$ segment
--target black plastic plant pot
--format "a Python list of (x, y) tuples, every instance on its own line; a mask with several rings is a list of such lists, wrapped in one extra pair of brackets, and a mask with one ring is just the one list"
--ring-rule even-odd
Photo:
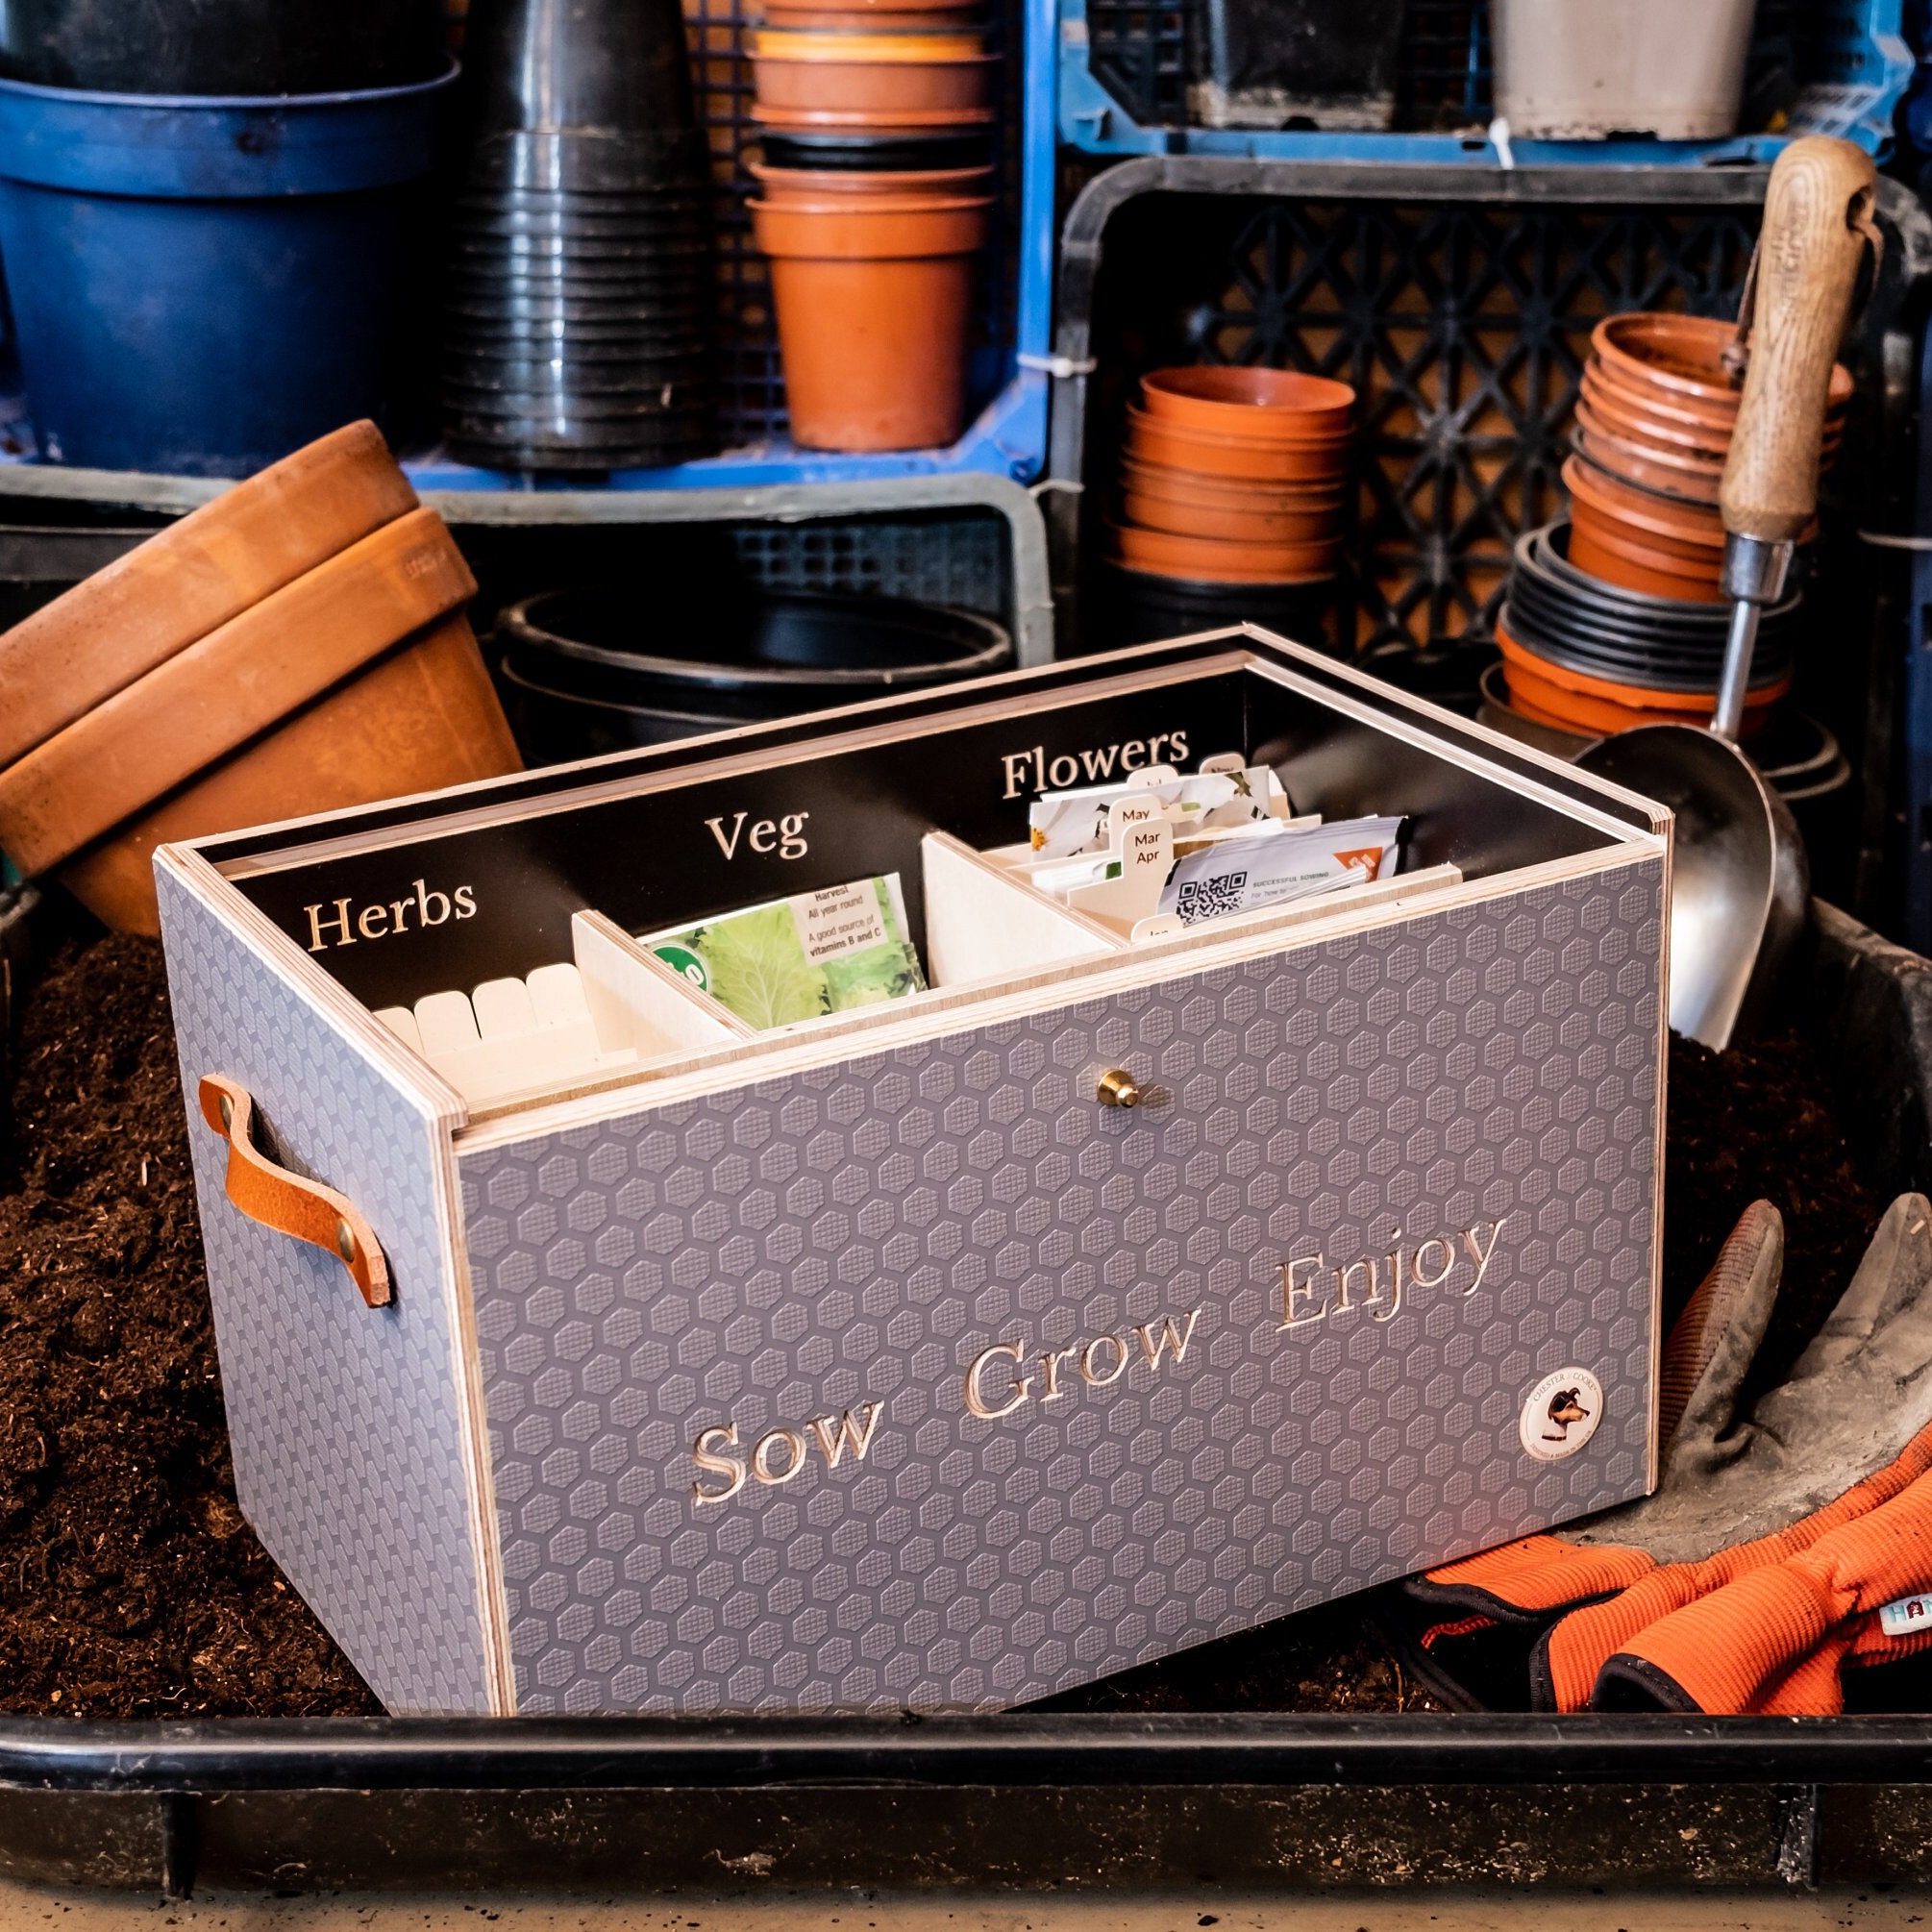
[(10, 0), (0, 11), (0, 76), (43, 86), (111, 93), (255, 96), (345, 92), (405, 86), (433, 79), (444, 66), (440, 7), (433, 0)]
[(457, 255), (452, 261), (445, 281), (457, 298), (489, 300), (540, 298), (558, 291), (569, 297), (597, 300), (618, 295), (701, 288), (708, 284), (712, 257), (707, 236), (646, 245), (615, 257), (583, 259), (574, 253), (561, 260), (527, 254)]
[(666, 381), (682, 384), (710, 370), (710, 345), (698, 337), (651, 350), (639, 350), (612, 361), (593, 362), (575, 357), (549, 360), (446, 354), (443, 365), (444, 384), (457, 392), (474, 392), (480, 397), (502, 393), (566, 393), (586, 396), (656, 392)]
[(1233, 584), (1189, 581), (1132, 570), (1113, 562), (1102, 564), (1082, 629), (1080, 653), (1116, 649), (1231, 624), (1253, 622), (1299, 641), (1320, 645), (1327, 644), (1333, 618), (1336, 579), (1283, 584)]
[[(1525, 650), (1557, 666), (1582, 674), (1650, 690), (1687, 694), (1715, 693), (1721, 674), (1721, 657), (1705, 668), (1685, 664), (1666, 650), (1622, 652), (1591, 645), (1575, 646), (1524, 623), (1511, 602), (1504, 605), (1499, 620), (1511, 638)], [(1791, 674), (1791, 656), (1788, 650), (1754, 652), (1750, 688), (1758, 689), (1776, 684)]]
[(446, 333), (446, 358), (450, 363), (471, 362), (482, 368), (497, 368), (508, 362), (526, 362), (537, 367), (595, 367), (620, 363), (639, 356), (654, 356), (668, 349), (712, 345), (716, 335), (707, 319), (697, 309), (664, 323), (580, 324), (565, 332), (458, 320)]
[(694, 127), (693, 101), (682, 16), (677, 0), (576, 0), (566, 9), (550, 0), (473, 0), (467, 18), (465, 48), (474, 78), (476, 131), (483, 136), (513, 135), (531, 131), (584, 129), (638, 137), (659, 137)]
[(466, 189), (540, 196), (558, 192), (601, 196), (654, 191), (708, 179), (702, 142), (687, 135), (656, 137), (575, 131), (554, 131), (492, 136), (481, 141), (472, 152), (465, 176)]
[(477, 466), (514, 472), (600, 475), (618, 470), (662, 468), (712, 455), (717, 446), (708, 419), (653, 426), (592, 427), (572, 423), (560, 433), (551, 422), (525, 424), (473, 418), (454, 420), (445, 432), (445, 448), (454, 459)]
[(918, 136), (786, 134), (767, 131), (759, 137), (765, 163), (774, 168), (851, 172), (892, 172), (951, 170), (986, 165), (993, 161), (992, 142), (984, 135)]
[(580, 213), (561, 210), (499, 211), (459, 211), (451, 221), (452, 239), (458, 249), (467, 253), (483, 251), (512, 254), (537, 248), (595, 252), (696, 235), (711, 235), (711, 210), (694, 198), (650, 203), (624, 212)]
[(1188, 16), (1191, 32), (1189, 103), (1193, 117), (1212, 128), (1385, 130), (1393, 123), (1407, 0), (1203, 0)]
[(173, 519), (168, 515), (106, 506), (25, 498), (0, 497), (0, 630), (10, 628), (55, 599), (77, 582), (123, 556)]
[(500, 616), (497, 634), (511, 659), (555, 688), (602, 700), (727, 712), (748, 722), (1010, 669), (1013, 643), (1003, 626), (975, 613), (887, 598), (722, 591), (706, 583), (670, 602), (629, 585), (545, 593), (513, 606)]
[(505, 274), (492, 285), (487, 278), (449, 276), (445, 307), (453, 316), (540, 326), (553, 318), (566, 323), (632, 320), (649, 323), (678, 319), (706, 311), (715, 293), (709, 275), (656, 278), (641, 275), (625, 280), (591, 280), (571, 276), (545, 281)]
[(497, 682), (519, 747), (532, 766), (565, 762), (742, 728), (749, 720), (731, 713), (676, 706), (669, 699), (656, 706), (607, 701), (557, 689), (542, 681), (540, 669), (508, 654), (497, 667)]

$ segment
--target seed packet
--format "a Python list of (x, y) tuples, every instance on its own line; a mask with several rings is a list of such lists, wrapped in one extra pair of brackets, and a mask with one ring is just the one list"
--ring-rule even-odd
[(897, 873), (753, 906), (679, 929), (641, 937), (659, 957), (752, 1027), (762, 1029), (900, 998), (928, 988), (916, 949), (908, 938), (900, 879)]
[(1030, 842), (1037, 859), (1067, 857), (1106, 849), (1110, 845), (1111, 808), (1119, 800), (1151, 801), (1180, 829), (1229, 826), (1286, 814), (1287, 797), (1273, 769), (1266, 767), (1246, 767), (1239, 770), (1194, 774), (1152, 783), (1115, 784), (1039, 796), (1029, 805)]
[(1177, 914), (1186, 926), (1240, 914), (1375, 879), (1392, 865), (1403, 823), (1399, 817), (1345, 820), (1311, 830), (1280, 833), (1273, 837), (1217, 841), (1176, 861), (1160, 893), (1156, 912)]

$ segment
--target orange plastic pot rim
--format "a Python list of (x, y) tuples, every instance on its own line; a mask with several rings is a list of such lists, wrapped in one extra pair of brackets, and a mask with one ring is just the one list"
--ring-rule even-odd
[(781, 133), (825, 131), (861, 133), (889, 131), (896, 134), (941, 133), (991, 124), (995, 111), (991, 106), (958, 109), (833, 110), (778, 109), (760, 101), (755, 107), (755, 119), (767, 129)]
[[(1541, 656), (1499, 625), (1495, 635), (1505, 661), (1535, 681), (1572, 696), (1610, 703), (1627, 709), (1665, 712), (1702, 720), (1714, 710), (1717, 694), (1715, 685), (1708, 693), (1671, 692), (1597, 678), (1556, 664)], [(1751, 692), (1746, 699), (1746, 712), (1763, 708), (1787, 695), (1793, 682), (1789, 675), (1775, 684)]]
[(1120, 465), (1123, 483), (1128, 488), (1172, 501), (1197, 502), (1203, 508), (1300, 514), (1346, 508), (1350, 494), (1347, 484), (1321, 478), (1314, 486), (1229, 477), (1144, 460), (1124, 453)]
[(1188, 559), (1197, 554), (1207, 565), (1197, 573), (1206, 579), (1236, 572), (1245, 581), (1284, 581), (1306, 573), (1301, 567), (1332, 557), (1340, 543), (1340, 535), (1301, 540), (1232, 539), (1158, 531), (1136, 525), (1109, 524), (1118, 554), (1131, 561), (1136, 551), (1159, 567), (1166, 552), (1166, 567), (1185, 576), (1194, 568)]
[[(983, 52), (983, 37), (977, 34), (908, 35), (904, 37), (878, 35), (849, 35), (838, 30), (791, 30), (779, 35), (759, 33), (753, 53), (754, 62), (788, 65), (893, 66), (922, 65), (984, 68), (998, 63), (1000, 57)], [(766, 43), (775, 37), (791, 44), (774, 48)]]
[(970, 200), (830, 204), (750, 202), (758, 249), (776, 260), (879, 260), (946, 258), (976, 255), (983, 245), (991, 198)]
[(1357, 399), (1353, 387), (1332, 379), (1287, 370), (1193, 365), (1152, 371), (1142, 377), (1142, 401), (1149, 414), (1207, 430), (1274, 440), (1279, 435), (1351, 433), (1350, 417)]
[[(991, 165), (949, 170), (911, 170), (873, 173), (784, 168), (751, 162), (748, 170), (768, 194), (783, 194), (788, 205), (800, 206), (800, 198), (829, 206), (878, 205), (899, 200), (965, 199), (970, 186), (989, 183), (994, 171)], [(841, 185), (855, 181), (876, 185), (859, 189)]]

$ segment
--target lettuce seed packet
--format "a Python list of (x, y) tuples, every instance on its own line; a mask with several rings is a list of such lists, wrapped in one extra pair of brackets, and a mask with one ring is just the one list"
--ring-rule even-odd
[(689, 980), (755, 1028), (763, 1029), (884, 1002), (928, 989), (918, 954), (905, 933), (905, 915), (897, 873), (756, 905), (679, 929), (644, 936), (642, 942)]

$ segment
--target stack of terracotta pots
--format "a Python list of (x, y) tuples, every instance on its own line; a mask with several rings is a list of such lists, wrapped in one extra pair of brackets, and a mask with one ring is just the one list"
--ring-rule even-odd
[(106, 924), (134, 932), (159, 930), (152, 856), (156, 845), (515, 772), (521, 762), (464, 613), (477, 585), (440, 517), (421, 506), (374, 426), (364, 421), (319, 439), (170, 526), (0, 636), (0, 847), (29, 876), (53, 874)]
[(805, 448), (874, 451), (950, 445), (965, 426), (967, 357), (975, 266), (986, 241), (994, 199), (988, 137), (997, 58), (987, 52), (984, 22), (973, 9), (927, 0), (832, 0), (830, 5), (771, 0), (755, 38), (755, 111), (765, 130), (764, 163), (753, 169), (761, 192), (751, 204), (757, 242), (769, 259), (793, 441)]
[[(1720, 680), (1728, 614), (1721, 585), (1724, 537), (1718, 496), (1742, 393), (1742, 378), (1725, 365), (1736, 332), (1726, 321), (1670, 313), (1633, 312), (1598, 323), (1581, 384), (1573, 446), (1562, 474), (1572, 501), (1572, 521), (1527, 534), (1518, 546), (1498, 634), (1510, 705), (1533, 723), (1594, 735), (1660, 720), (1707, 722)], [(1760, 728), (1791, 686), (1796, 592), (1762, 627), (1744, 723), (1747, 733)], [(1852, 381), (1842, 367), (1833, 372), (1825, 436), (1826, 463), (1838, 448)]]
[[(1719, 602), (1723, 534), (1717, 499), (1743, 387), (1722, 360), (1736, 332), (1721, 319), (1641, 311), (1608, 318), (1596, 328), (1577, 407), (1573, 453), (1562, 472), (1573, 504), (1570, 561), (1592, 576), (1652, 595), (1697, 602)], [(1837, 450), (1853, 384), (1842, 365), (1833, 374), (1823, 448), (1827, 467)]]
[(1198, 366), (1158, 370), (1142, 379), (1140, 407), (1129, 407), (1121, 469), (1121, 515), (1112, 532), (1114, 559), (1127, 570), (1175, 580), (1216, 584), (1288, 585), (1325, 582), (1337, 570), (1347, 508), (1355, 393), (1347, 384), (1296, 372), (1263, 368)]

